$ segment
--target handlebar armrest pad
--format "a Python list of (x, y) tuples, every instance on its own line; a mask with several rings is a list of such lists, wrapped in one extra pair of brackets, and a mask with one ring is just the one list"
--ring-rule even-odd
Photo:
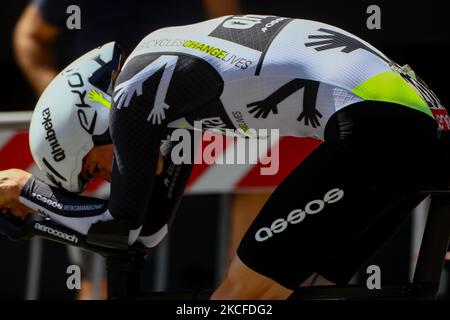
[(98, 222), (92, 225), (89, 230), (86, 236), (86, 242), (90, 244), (121, 250), (128, 250), (129, 246), (128, 245), (129, 232), (130, 228), (128, 222), (124, 220), (112, 220), (108, 221), (104, 221)]

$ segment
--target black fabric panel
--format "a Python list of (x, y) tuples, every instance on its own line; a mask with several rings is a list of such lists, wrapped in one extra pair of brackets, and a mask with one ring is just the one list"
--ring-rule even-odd
[(56, 214), (67, 217), (75, 217), (77, 218), (90, 217), (102, 214), (107, 210), (108, 203), (107, 201), (95, 198), (83, 196), (68, 192), (63, 189), (50, 186), (36, 177), (31, 177), (24, 186), (21, 192), (21, 196), (34, 203)]

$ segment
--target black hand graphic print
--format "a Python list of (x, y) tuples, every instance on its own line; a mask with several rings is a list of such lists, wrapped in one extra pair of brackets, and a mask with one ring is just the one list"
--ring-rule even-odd
[(256, 119), (261, 117), (265, 119), (271, 114), (278, 114), (278, 110), (277, 105), (282, 101), (292, 94), (303, 88), (304, 88), (303, 111), (297, 119), (299, 121), (305, 120), (305, 125), (309, 125), (310, 122), (313, 127), (320, 126), (319, 119), (323, 116), (316, 109), (316, 100), (319, 83), (315, 81), (299, 79), (294, 79), (284, 85), (270, 95), (266, 99), (248, 104), (249, 112), (253, 114)]
[(304, 92), (303, 101), (303, 109), (301, 113), (297, 119), (298, 121), (302, 121), (304, 119), (306, 127), (310, 125), (309, 122), (315, 128), (320, 126), (319, 118), (322, 118), (322, 114), (316, 109), (316, 102), (317, 94), (319, 87), (319, 82), (315, 81), (307, 81)]
[(350, 36), (328, 29), (321, 28), (317, 30), (324, 33), (328, 33), (325, 35), (309, 35), (308, 38), (311, 39), (318, 39), (316, 41), (305, 43), (305, 47), (315, 47), (314, 49), (319, 52), (321, 51), (339, 48), (343, 47), (342, 48), (341, 52), (350, 53), (356, 50), (361, 49), (365, 50), (379, 57), (383, 60), (389, 64), (393, 63), (392, 61), (379, 53), (360, 41), (358, 38), (354, 38)]

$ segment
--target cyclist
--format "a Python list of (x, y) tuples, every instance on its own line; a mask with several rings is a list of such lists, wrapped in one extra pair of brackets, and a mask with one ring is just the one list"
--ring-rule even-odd
[[(315, 273), (334, 283), (345, 283), (378, 248), (388, 240), (410, 211), (424, 198), (415, 193), (428, 184), (447, 183), (447, 177), (435, 169), (449, 159), (441, 139), (449, 129), (450, 119), (445, 109), (430, 89), (407, 67), (401, 67), (368, 43), (345, 31), (330, 25), (313, 21), (272, 16), (245, 15), (223, 17), (192, 25), (161, 29), (150, 34), (142, 40), (122, 66), (120, 49), (112, 42), (88, 53), (64, 69), (47, 88), (37, 103), (30, 129), (30, 146), (35, 161), (56, 187), (51, 186), (27, 173), (15, 170), (2, 173), (3, 206), (21, 215), (25, 206), (81, 233), (87, 233), (91, 225), (99, 221), (124, 221), (128, 223), (128, 244), (140, 243), (148, 247), (155, 247), (167, 233), (190, 173), (191, 165), (173, 163), (167, 138), (173, 128), (193, 128), (195, 120), (201, 121), (203, 128), (240, 129), (244, 136), (248, 129), (278, 129), (282, 136), (317, 137), (324, 142), (280, 184), (245, 234), (225, 279), (212, 297), (222, 299), (287, 298), (293, 290)], [(94, 176), (111, 181), (111, 194), (108, 202), (77, 195)]]

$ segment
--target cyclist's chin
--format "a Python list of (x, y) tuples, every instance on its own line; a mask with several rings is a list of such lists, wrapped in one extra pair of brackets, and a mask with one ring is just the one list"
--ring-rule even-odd
[(97, 177), (93, 179), (90, 182), (89, 180), (89, 184), (93, 184), (91, 183), (97, 184), (101, 182), (106, 182), (110, 183), (111, 181), (111, 177), (105, 177), (101, 176), (103, 177)]
[(106, 182), (110, 182), (110, 178), (109, 180), (102, 177), (96, 177), (88, 180), (84, 179), (82, 179), (83, 185), (82, 192), (89, 191), (87, 192), (91, 192), (94, 190), (100, 185), (106, 181)]
[(102, 175), (97, 178), (99, 178), (104, 180), (110, 183), (112, 179), (111, 178), (111, 172), (106, 170)]

